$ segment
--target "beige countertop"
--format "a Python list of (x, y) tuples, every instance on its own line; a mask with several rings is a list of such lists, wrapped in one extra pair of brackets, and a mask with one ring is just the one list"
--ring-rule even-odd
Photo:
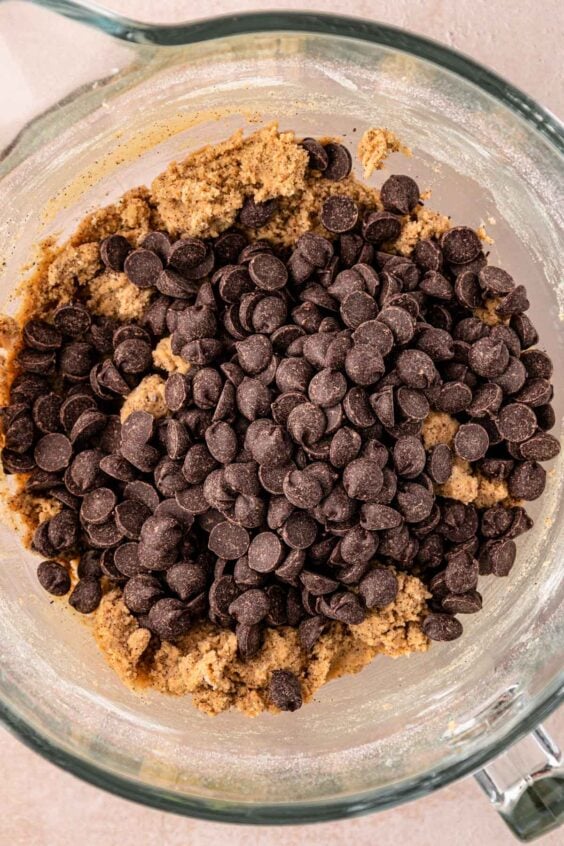
[[(248, 846), (297, 846), (306, 840), (312, 846), (329, 846), (407, 843), (411, 846), (511, 846), (515, 841), (471, 778), (416, 802), (375, 816), (305, 828), (256, 828), (221, 825), (185, 819), (134, 805), (83, 783), (28, 750), (5, 730), (0, 728), (0, 760), (4, 763), (0, 788), (0, 846), (68, 846), (78, 841), (88, 846)], [(560, 0), (540, 0), (534, 7), (529, 0), (309, 0), (286, 0), (280, 3), (263, 0), (207, 0), (206, 4), (195, 0), (108, 0), (107, 5), (117, 11), (147, 20), (174, 21), (254, 9), (311, 9), (368, 17), (405, 28), (457, 48), (501, 74), (562, 117), (564, 113), (561, 45), (564, 32), (564, 6)], [(564, 709), (547, 723), (557, 737), (564, 740)], [(536, 842), (544, 846), (562, 844), (562, 830)], [(0, 121), (0, 132), (11, 124), (5, 109)], [(3, 63), (0, 34), (0, 69)]]

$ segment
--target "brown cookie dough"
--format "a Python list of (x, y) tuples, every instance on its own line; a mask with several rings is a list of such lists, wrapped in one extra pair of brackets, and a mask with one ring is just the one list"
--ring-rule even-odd
[(477, 478), (473, 474), (469, 463), (455, 456), (453, 463), (453, 467), (451, 475), (447, 482), (437, 487), (437, 491), (440, 496), (461, 501), (467, 504), (474, 501), (478, 494), (479, 487)]
[(370, 128), (363, 133), (358, 145), (358, 155), (364, 171), (364, 178), (368, 179), (375, 170), (380, 170), (383, 166), (385, 160), (391, 152), (401, 152), (405, 155), (411, 156), (411, 150), (400, 142), (398, 137), (391, 131), (385, 128)]
[(199, 236), (206, 237), (216, 236), (234, 223), (246, 196), (252, 196), (258, 203), (275, 198), (294, 197), (304, 190), (308, 156), (305, 150), (296, 144), (294, 132), (279, 133), (275, 123), (245, 138), (241, 130), (224, 143), (203, 148), (187, 157), (184, 161), (172, 163), (152, 184), (152, 196), (157, 212), (163, 224), (172, 235), (187, 237)]
[(362, 624), (347, 627), (337, 623), (331, 624), (308, 654), (300, 646), (297, 629), (286, 627), (266, 629), (264, 645), (256, 656), (245, 662), (238, 658), (236, 636), (230, 630), (218, 628), (207, 622), (200, 623), (176, 643), (164, 642), (156, 648), (150, 646), (150, 633), (140, 627), (125, 606), (117, 589), (106, 594), (96, 614), (94, 628), (97, 641), (110, 665), (126, 683), (134, 687), (152, 687), (162, 692), (177, 695), (191, 694), (196, 707), (208, 714), (214, 715), (233, 707), (249, 716), (254, 716), (266, 710), (276, 710), (268, 700), (267, 689), (273, 670), (282, 668), (294, 672), (300, 680), (304, 701), (309, 701), (323, 684), (342, 675), (358, 672), (378, 654), (397, 657), (427, 650), (429, 643), (419, 624), (426, 613), (426, 600), (430, 595), (417, 578), (398, 572), (399, 591), (395, 601), (379, 612), (372, 612)]
[(423, 423), (422, 430), (423, 443), (426, 451), (439, 444), (451, 445), (460, 424), (452, 417), (445, 412), (435, 411), (431, 411)]
[(161, 339), (152, 353), (153, 362), (156, 367), (169, 373), (178, 372), (185, 375), (190, 369), (190, 364), (180, 356), (173, 353), (171, 347), (171, 338), (168, 336)]
[(489, 326), (495, 326), (501, 324), (509, 324), (509, 318), (502, 318), (497, 314), (496, 309), (500, 302), (501, 299), (493, 298), (485, 301), (484, 307), (475, 308), (474, 313), (475, 317), (479, 318), (481, 321)]
[(153, 374), (144, 378), (135, 389), (130, 392), (126, 398), (120, 412), (122, 423), (133, 411), (146, 411), (158, 418), (166, 416), (168, 410), (164, 399), (165, 381), (162, 377), (157, 374)]

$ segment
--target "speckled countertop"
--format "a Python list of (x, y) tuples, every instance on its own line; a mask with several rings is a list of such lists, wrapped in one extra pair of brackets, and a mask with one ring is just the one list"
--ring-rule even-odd
[[(311, 827), (265, 828), (236, 827), (188, 820), (131, 804), (81, 782), (44, 761), (0, 727), (0, 759), (3, 763), (3, 776), (0, 782), (0, 846), (66, 846), (79, 840), (89, 846), (224, 846), (297, 846), (307, 840), (311, 846), (328, 846), (408, 843), (412, 846), (511, 846), (515, 841), (470, 778), (416, 802), (372, 817)], [(169, 22), (254, 9), (308, 9), (361, 16), (400, 26), (457, 48), (501, 74), (562, 117), (564, 113), (564, 86), (556, 83), (563, 70), (561, 47), (564, 30), (564, 6), (560, 0), (543, 0), (533, 8), (528, 0), (308, 0), (286, 0), (281, 4), (267, 0), (207, 0), (205, 5), (195, 0), (108, 0), (107, 5), (117, 11), (147, 20)], [(11, 129), (24, 118), (26, 103), (20, 99), (4, 102), (0, 123), (0, 141), (9, 137)], [(556, 737), (564, 740), (564, 709), (547, 722)], [(538, 840), (539, 846), (555, 846), (562, 843), (562, 830)], [(35, 45), (25, 31), (18, 49), (32, 53)], [(0, 72), (4, 72), (7, 53), (0, 30)], [(20, 15), (22, 3), (5, 6), (8, 14)], [(46, 25), (59, 26), (56, 17), (45, 17)], [(49, 28), (42, 32), (43, 46), (48, 45)], [(49, 64), (43, 68), (43, 79), (49, 80)]]

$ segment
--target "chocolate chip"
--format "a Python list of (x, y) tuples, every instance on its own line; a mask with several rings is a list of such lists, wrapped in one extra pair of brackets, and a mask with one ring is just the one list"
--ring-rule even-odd
[(270, 702), (277, 708), (283, 711), (295, 711), (302, 706), (303, 700), (300, 683), (297, 677), (289, 670), (273, 670), (268, 689)]
[(345, 396), (347, 389), (347, 385), (345, 377), (340, 372), (327, 369), (323, 369), (313, 376), (308, 387), (308, 394), (311, 401), (316, 405), (322, 407), (330, 407), (335, 405), (341, 401)]
[(260, 587), (266, 582), (266, 576), (250, 568), (248, 562), (248, 556), (244, 555), (235, 562), (233, 576), (238, 587), (243, 588)]
[(109, 518), (116, 504), (116, 497), (114, 493), (110, 488), (102, 487), (86, 494), (81, 504), (80, 513), (81, 519), (89, 523), (105, 523)]
[(320, 171), (325, 171), (329, 163), (329, 154), (323, 145), (315, 138), (305, 137), (300, 143), (303, 148), (308, 152), (308, 161), (310, 167)]
[(239, 221), (243, 226), (251, 228), (260, 228), (266, 224), (277, 209), (277, 201), (273, 199), (262, 202), (256, 202), (252, 197), (247, 197), (239, 213)]
[(52, 595), (59, 596), (65, 595), (70, 590), (71, 584), (70, 578), (67, 569), (59, 563), (53, 560), (45, 560), (40, 563), (37, 569), (37, 576), (40, 583), (43, 588)]
[(366, 613), (357, 596), (350, 592), (337, 592), (330, 597), (329, 601), (324, 598), (319, 602), (320, 610), (331, 619), (337, 620), (348, 625), (358, 625), (365, 619)]
[(433, 613), (426, 616), (423, 620), (422, 627), (424, 634), (432, 640), (439, 641), (449, 641), (454, 640), (461, 636), (463, 632), (462, 624), (454, 617), (449, 614), (439, 613)]
[(83, 412), (73, 426), (70, 435), (70, 439), (75, 449), (80, 446), (101, 432), (106, 427), (107, 418), (105, 414), (96, 410), (88, 410)]
[(207, 578), (205, 569), (197, 563), (183, 562), (174, 565), (166, 571), (166, 582), (171, 589), (182, 601), (186, 601), (192, 597), (196, 596), (206, 588)]
[(481, 241), (473, 230), (464, 226), (457, 226), (448, 230), (441, 236), (440, 245), (445, 259), (449, 262), (460, 264), (465, 264), (471, 261), (477, 257), (481, 251)]
[(560, 451), (560, 443), (555, 437), (545, 432), (537, 432), (536, 434), (520, 445), (520, 451), (523, 458), (529, 461), (546, 461), (550, 460), (558, 455)]
[(220, 557), (230, 561), (239, 558), (247, 552), (250, 540), (248, 532), (245, 528), (224, 521), (213, 528), (209, 536), (208, 544), (209, 549)]
[(513, 540), (505, 538), (502, 540), (491, 542), (488, 548), (488, 557), (491, 574), (500, 577), (507, 576), (512, 568), (516, 558), (516, 546)]
[(502, 317), (506, 317), (526, 311), (530, 306), (525, 287), (523, 285), (519, 285), (514, 288), (504, 297), (500, 301), (495, 310), (498, 315)]
[(488, 382), (481, 385), (473, 392), (472, 401), (467, 408), (468, 414), (472, 417), (481, 417), (493, 415), (499, 410), (503, 397), (503, 392), (500, 386), (494, 383)]
[(261, 532), (254, 537), (249, 546), (248, 553), (248, 564), (251, 569), (260, 573), (269, 573), (275, 570), (282, 560), (284, 556), (284, 548), (278, 537), (273, 532)]
[(404, 483), (397, 494), (397, 498), (398, 508), (405, 520), (410, 523), (417, 523), (429, 517), (432, 512), (434, 501), (434, 495), (430, 490), (422, 485), (413, 483)]
[(323, 633), (326, 627), (326, 622), (323, 617), (318, 615), (306, 618), (299, 625), (299, 638), (301, 646), (306, 650), (310, 651)]
[(146, 574), (138, 574), (129, 579), (123, 589), (123, 600), (128, 610), (135, 614), (148, 614), (151, 608), (163, 595), (163, 589), (159, 580), (153, 576)]
[(229, 613), (240, 623), (247, 625), (255, 625), (263, 620), (269, 612), (270, 603), (267, 595), (263, 590), (256, 588), (252, 588), (240, 594), (229, 606)]
[(249, 264), (249, 272), (252, 280), (261, 290), (272, 291), (278, 290), (284, 287), (288, 280), (288, 273), (284, 264), (276, 257), (267, 253), (262, 253), (254, 257)]
[(152, 631), (164, 640), (172, 640), (186, 633), (189, 629), (192, 622), (189, 611), (184, 603), (179, 600), (171, 598), (164, 598), (156, 601), (151, 607), (148, 613), (148, 623), (151, 631)]
[(401, 220), (395, 215), (387, 211), (381, 211), (379, 212), (371, 212), (365, 215), (362, 226), (362, 233), (365, 240), (372, 244), (379, 244), (383, 242), (393, 241), (398, 238), (401, 232)]
[(237, 357), (242, 370), (247, 374), (251, 376), (255, 376), (265, 370), (268, 366), (272, 358), (272, 345), (268, 338), (263, 335), (251, 335), (243, 341), (238, 342), (235, 346), (237, 351)]
[(340, 181), (347, 177), (351, 171), (352, 167), (352, 160), (351, 155), (346, 147), (338, 143), (331, 142), (323, 145), (328, 158), (328, 163), (323, 173), (324, 178), (334, 181)]
[(378, 545), (378, 537), (374, 533), (359, 526), (354, 526), (342, 539), (339, 550), (342, 561), (348, 564), (366, 563), (372, 560), (376, 552)]
[(155, 253), (147, 249), (140, 248), (130, 252), (125, 259), (123, 269), (130, 282), (142, 289), (153, 287), (163, 269), (163, 263), (160, 257)]
[(61, 347), (63, 341), (61, 333), (56, 327), (44, 320), (35, 318), (30, 320), (24, 325), (23, 332), (23, 340), (27, 346), (40, 351), (50, 351), (55, 350)]
[(363, 429), (371, 426), (376, 422), (376, 418), (372, 410), (365, 390), (360, 387), (354, 387), (349, 390), (343, 400), (343, 409), (348, 419), (353, 425)]
[(472, 345), (468, 355), (468, 362), (475, 373), (485, 378), (500, 377), (505, 370), (509, 362), (509, 353), (504, 343), (486, 337), (478, 340)]
[(88, 331), (91, 325), (91, 318), (87, 310), (81, 305), (72, 303), (61, 306), (56, 310), (53, 318), (55, 326), (65, 335), (72, 337), (80, 337)]
[(458, 594), (463, 594), (476, 588), (478, 581), (478, 562), (467, 553), (463, 551), (459, 551), (449, 555), (447, 566), (445, 570), (445, 582), (446, 586), (451, 593)]
[(122, 272), (124, 268), (124, 263), (128, 255), (131, 251), (131, 247), (126, 238), (120, 235), (111, 235), (102, 241), (100, 247), (100, 256), (105, 266), (109, 269), (118, 272)]
[(169, 237), (165, 232), (157, 231), (152, 231), (143, 237), (140, 243), (140, 246), (157, 254), (163, 262), (167, 262), (171, 254), (171, 243)]
[(139, 501), (130, 499), (118, 504), (115, 509), (115, 516), (116, 524), (126, 537), (133, 540), (138, 540), (145, 522), (151, 515), (151, 511), (146, 505)]
[(525, 441), (532, 437), (536, 430), (537, 426), (537, 419), (532, 409), (522, 403), (511, 403), (502, 408), (497, 419), (497, 425), (502, 436), (509, 441), (520, 443)]
[(393, 455), (394, 465), (398, 474), (406, 478), (412, 479), (416, 477), (424, 470), (426, 462), (426, 454), (421, 440), (415, 436), (406, 435), (398, 438), (393, 449)]
[(315, 521), (309, 515), (302, 511), (293, 511), (285, 522), (282, 528), (282, 538), (288, 547), (295, 549), (306, 549), (314, 543), (317, 535), (317, 529)]
[(515, 331), (519, 338), (523, 349), (532, 346), (538, 342), (538, 334), (528, 315), (522, 314), (511, 315), (510, 322), (511, 328)]
[(136, 469), (124, 458), (121, 455), (113, 454), (102, 457), (99, 462), (99, 469), (111, 477), (120, 481), (127, 482), (133, 481), (137, 475)]
[(99, 606), (102, 596), (102, 590), (99, 582), (94, 580), (86, 579), (81, 579), (75, 586), (69, 597), (69, 604), (78, 612), (84, 614), (92, 613)]
[(355, 459), (360, 451), (361, 445), (361, 437), (357, 432), (349, 427), (343, 427), (336, 432), (332, 439), (330, 447), (329, 458), (332, 465), (339, 468), (345, 468), (351, 461)]
[(547, 380), (551, 379), (553, 372), (553, 363), (549, 356), (541, 350), (531, 349), (522, 351), (521, 360), (525, 367), (528, 377), (533, 378), (542, 378)]
[(424, 420), (429, 413), (430, 408), (428, 400), (423, 393), (417, 390), (402, 386), (398, 390), (396, 395), (397, 403), (403, 415), (409, 419), (414, 420)]
[(411, 349), (400, 352), (396, 364), (397, 372), (402, 382), (410, 388), (425, 389), (437, 382), (439, 378), (438, 373), (432, 360), (427, 354), (419, 350)]
[(547, 380), (540, 378), (532, 378), (525, 381), (524, 385), (514, 397), (516, 401), (525, 403), (533, 408), (537, 408), (551, 401), (553, 392), (551, 384)]
[[(333, 592), (338, 586), (338, 581), (304, 569), (300, 574), (299, 579), (304, 586), (308, 594), (312, 597), (324, 596)], [(308, 610), (307, 606), (303, 605)], [(315, 609), (313, 607), (310, 611)]]
[(323, 497), (323, 491), (321, 486), (317, 480), (312, 476), (307, 474), (303, 471), (297, 470), (290, 470), (284, 478), (283, 487), (283, 492), (290, 503), (298, 508), (307, 509), (313, 508), (320, 502)]
[(454, 438), (454, 449), (456, 454), (463, 459), (472, 462), (476, 461), (484, 457), (489, 446), (489, 440), (487, 431), (481, 425), (474, 423), (469, 423), (460, 426)]
[(364, 291), (353, 291), (344, 298), (340, 307), (340, 314), (345, 324), (352, 329), (356, 329), (363, 323), (376, 317), (378, 310), (377, 306), (372, 296)]
[(52, 433), (43, 436), (37, 443), (35, 447), (34, 456), (37, 466), (46, 471), (51, 472), (57, 472), (63, 470), (69, 465), (72, 455), (72, 446), (70, 441), (65, 435), (58, 433)]
[(323, 204), (320, 217), (322, 222), (326, 229), (333, 233), (338, 234), (348, 232), (354, 228), (359, 218), (359, 210), (357, 204), (348, 197), (343, 195), (331, 195)]
[(368, 386), (376, 383), (385, 372), (385, 364), (378, 348), (367, 344), (356, 344), (347, 352), (345, 360), (345, 366), (346, 372), (350, 379), (355, 383), (364, 386)]
[(370, 501), (375, 499), (382, 488), (383, 480), (382, 471), (379, 466), (374, 460), (360, 458), (350, 462), (343, 472), (343, 485), (348, 495), (352, 498), (364, 501)]
[(435, 404), (437, 409), (448, 413), (452, 415), (457, 414), (465, 410), (471, 405), (473, 397), (471, 389), (465, 383), (459, 382), (447, 382), (440, 390)]
[(129, 578), (139, 575), (142, 571), (142, 567), (139, 559), (138, 550), (138, 544), (134, 542), (124, 543), (115, 549), (114, 556), (114, 564), (119, 573)]
[(453, 458), (450, 448), (445, 444), (438, 444), (430, 450), (426, 467), (427, 471), (433, 482), (437, 484), (445, 484), (451, 476), (453, 464)]
[(535, 461), (526, 461), (517, 465), (509, 477), (508, 482), (508, 487), (510, 496), (516, 499), (535, 500), (543, 493), (546, 482), (546, 472), (542, 466)]
[(359, 593), (363, 600), (367, 608), (384, 608), (393, 602), (397, 595), (399, 587), (396, 575), (390, 570), (379, 568), (372, 568), (360, 582), (359, 587)]
[(214, 459), (220, 463), (227, 464), (233, 461), (237, 453), (238, 445), (236, 433), (232, 427), (227, 423), (223, 421), (219, 421), (212, 424), (206, 431), (205, 439), (209, 452)]

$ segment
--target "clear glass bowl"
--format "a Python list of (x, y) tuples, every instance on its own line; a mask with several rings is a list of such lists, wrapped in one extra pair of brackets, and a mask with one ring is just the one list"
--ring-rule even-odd
[[(391, 126), (413, 150), (413, 158), (394, 161), (389, 167), (414, 175), (422, 188), (433, 187), (431, 205), (472, 226), (485, 222), (495, 240), (490, 256), (528, 286), (532, 302), (531, 314), (556, 365), (556, 434), (560, 434), (564, 399), (561, 257), (564, 253), (561, 213), (564, 129), (535, 103), (472, 61), (407, 33), (363, 21), (307, 14), (258, 14), (170, 27), (141, 26), (89, 7), (60, 1), (45, 4), (121, 39), (104, 43), (106, 74), (90, 58), (101, 35), (70, 25), (86, 43), (79, 81), (92, 72), (89, 83), (26, 126), (0, 162), (3, 208), (0, 221), (0, 252), (6, 260), (1, 279), (3, 308), (14, 309), (10, 296), (36, 241), (50, 234), (67, 235), (87, 211), (154, 177), (168, 162), (205, 143), (219, 141), (244, 124), (253, 129), (273, 119), (303, 135), (341, 135), (350, 147), (369, 126)], [(564, 533), (561, 462), (554, 461), (543, 502), (531, 505), (536, 529), (519, 541), (519, 559), (509, 579), (483, 579), (484, 612), (464, 618), (465, 637), (453, 644), (436, 644), (427, 654), (398, 661), (380, 658), (358, 675), (332, 682), (296, 714), (249, 719), (230, 713), (211, 720), (195, 710), (187, 699), (129, 692), (105, 664), (89, 632), (63, 604), (49, 601), (36, 583), (35, 562), (9, 528), (0, 529), (0, 710), (8, 726), (51, 760), (98, 785), (137, 801), (185, 814), (219, 820), (273, 823), (325, 820), (380, 809), (414, 798), (478, 769), (524, 735), (558, 704), (564, 691), (562, 573)], [(530, 777), (509, 800), (500, 772), (490, 768), (481, 781), (515, 828), (514, 807), (535, 779)], [(56, 84), (75, 79), (65, 57), (63, 28)], [(553, 792), (549, 816), (553, 825), (564, 804), (563, 790)], [(519, 831), (523, 837), (547, 825), (530, 813)], [(41, 88), (40, 66), (27, 70)], [(560, 776), (554, 759), (544, 774)], [(7, 24), (21, 26), (21, 17), (8, 15)]]

